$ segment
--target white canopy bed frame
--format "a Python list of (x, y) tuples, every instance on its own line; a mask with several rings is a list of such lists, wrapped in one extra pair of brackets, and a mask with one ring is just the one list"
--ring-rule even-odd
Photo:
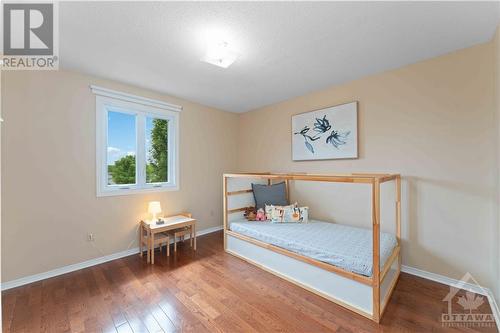
[[(401, 267), (400, 241), (401, 231), (401, 178), (399, 174), (364, 174), (334, 175), (302, 174), (241, 173), (223, 174), (224, 232), (224, 247), (225, 251), (265, 270), (372, 320), (379, 323), (400, 275)], [(341, 268), (235, 232), (230, 229), (230, 219), (233, 214), (240, 214), (253, 205), (248, 203), (254, 198), (249, 198), (252, 193), (251, 184), (258, 182), (270, 184), (277, 180), (285, 182), (287, 199), (289, 199), (290, 181), (336, 182), (341, 183), (366, 184), (371, 186), (373, 255), (372, 276), (361, 275)], [(396, 234), (397, 244), (383, 266), (380, 266), (380, 184), (394, 180), (396, 188), (395, 193), (395, 208)], [(247, 200), (234, 200), (246, 196)]]

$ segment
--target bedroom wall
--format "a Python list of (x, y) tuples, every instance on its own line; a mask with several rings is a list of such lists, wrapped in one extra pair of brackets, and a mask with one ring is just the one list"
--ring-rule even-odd
[[(4, 123), (2, 127), (2, 243), (2, 281), (4, 282), (121, 251), (137, 246), (137, 228), (139, 219), (147, 217), (147, 201), (160, 200), (164, 211), (169, 214), (190, 210), (199, 221), (198, 231), (222, 224), (222, 173), (236, 169), (237, 115), (153, 92), (73, 72), (62, 71), (46, 72), (21, 72), (4, 72), (2, 80), (2, 103)], [(157, 99), (184, 106), (180, 118), (180, 191), (97, 198), (95, 184), (95, 95), (88, 89), (91, 84)], [(87, 242), (87, 232), (94, 232), (95, 242)]]
[[(497, 150), (497, 126), (495, 119), (493, 43), (487, 43), (376, 75), (333, 87), (242, 114), (239, 120), (238, 166), (241, 171), (258, 172), (272, 171), (279, 172), (341, 173), (346, 172), (388, 172), (401, 173), (403, 177), (403, 263), (416, 268), (459, 279), (469, 270), (482, 285), (497, 289), (498, 250), (495, 244), (498, 240), (496, 191), (498, 183)], [(297, 162), (291, 161), (291, 115), (344, 103), (358, 100), (359, 134), (359, 159)], [(341, 185), (296, 185), (293, 196), (301, 203), (310, 206), (310, 213), (314, 218), (370, 226), (369, 188)], [(387, 226), (387, 219), (381, 222)]]

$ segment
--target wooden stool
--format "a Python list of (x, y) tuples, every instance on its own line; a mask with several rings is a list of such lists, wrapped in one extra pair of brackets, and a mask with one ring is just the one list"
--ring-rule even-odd
[(174, 252), (176, 252), (176, 248), (177, 237), (181, 237), (182, 239), (182, 241), (184, 241), (184, 237), (189, 234), (190, 236), (190, 247), (194, 246), (193, 245), (193, 231), (191, 227), (183, 227), (185, 228), (176, 229), (169, 232), (170, 236), (172, 236), (174, 240)]

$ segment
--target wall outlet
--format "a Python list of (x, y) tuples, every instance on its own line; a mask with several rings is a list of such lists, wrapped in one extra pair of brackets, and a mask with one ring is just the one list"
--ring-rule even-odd
[(87, 236), (87, 240), (89, 241), (93, 241), (95, 240), (94, 237), (93, 233), (88, 233)]

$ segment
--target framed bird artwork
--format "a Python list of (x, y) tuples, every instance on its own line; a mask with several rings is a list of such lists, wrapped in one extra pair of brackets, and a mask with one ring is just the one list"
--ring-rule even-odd
[(349, 159), (358, 158), (357, 102), (353, 102), (299, 114), (292, 116), (292, 157), (293, 161), (313, 160), (336, 159)]

